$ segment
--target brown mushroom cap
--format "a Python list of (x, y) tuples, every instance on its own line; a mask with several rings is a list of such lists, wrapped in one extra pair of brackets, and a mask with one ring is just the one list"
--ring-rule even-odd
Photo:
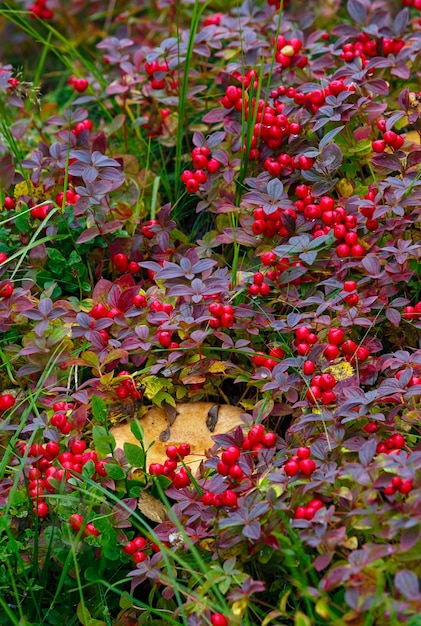
[[(191, 455), (185, 458), (185, 463), (199, 463), (205, 455), (205, 451), (214, 445), (213, 435), (225, 433), (243, 423), (239, 416), (244, 412), (238, 407), (227, 405), (218, 405), (208, 402), (177, 403), (175, 417), (171, 416), (172, 425), (170, 425), (170, 418), (164, 409), (156, 406), (149, 409), (139, 421), (144, 433), (144, 439), (143, 444), (146, 450), (151, 443), (155, 442), (147, 452), (147, 466), (152, 463), (164, 463), (166, 459), (165, 449), (170, 445), (178, 446), (183, 443), (188, 443), (191, 448)], [(110, 431), (116, 441), (116, 447), (124, 449), (124, 443), (128, 442), (139, 445), (138, 441), (131, 432), (129, 423), (115, 426)]]

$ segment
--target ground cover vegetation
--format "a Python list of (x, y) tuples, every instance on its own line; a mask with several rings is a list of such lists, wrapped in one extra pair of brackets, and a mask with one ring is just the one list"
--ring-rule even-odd
[[(135, 2), (24, 0), (0, 5), (0, 106), (0, 624), (118, 626), (186, 624), (190, 626), (420, 624), (421, 464), (420, 433), (421, 357), (420, 219), (421, 187), (421, 1), (291, 1), (210, 2), (166, 0)], [(243, 412), (241, 426), (217, 437), (205, 460), (191, 456), (192, 440), (168, 446), (165, 461), (147, 465), (140, 407), (163, 406), (172, 420), (174, 404), (199, 401), (238, 405)], [(136, 441), (117, 449), (111, 429), (129, 418)]]

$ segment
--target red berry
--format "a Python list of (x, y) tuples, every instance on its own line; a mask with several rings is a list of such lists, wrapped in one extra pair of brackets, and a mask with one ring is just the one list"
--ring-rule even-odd
[(173, 445), (166, 447), (166, 456), (171, 460), (177, 460), (179, 456), (178, 447)]
[(254, 445), (261, 442), (264, 432), (264, 428), (262, 424), (259, 424), (252, 426), (248, 434), (248, 438), (251, 444)]
[(303, 365), (303, 371), (304, 375), (309, 376), (310, 376), (314, 373), (315, 369), (315, 364), (314, 362), (310, 360), (306, 360)]
[(240, 455), (240, 450), (235, 446), (230, 446), (230, 447), (223, 451), (221, 455), (221, 459), (224, 464), (230, 466), (235, 464), (238, 459)]
[(7, 394), (2, 394), (0, 397), (0, 411), (4, 412), (13, 407), (15, 403), (15, 398), (13, 395), (9, 394), (5, 393)]
[(241, 468), (238, 464), (235, 464), (229, 467), (229, 476), (235, 480), (241, 480), (244, 474), (243, 470)]
[(147, 557), (147, 556), (143, 551), (139, 550), (132, 555), (132, 559), (134, 563), (140, 563), (144, 561)]
[(294, 519), (306, 519), (307, 517), (307, 507), (302, 506), (298, 506), (295, 511), (294, 515)]
[(230, 466), (228, 466), (224, 463), (221, 461), (220, 460), (217, 464), (217, 472), (222, 476), (228, 476), (230, 470)]
[(285, 473), (289, 476), (294, 476), (298, 473), (299, 469), (299, 465), (297, 461), (289, 460), (289, 461), (285, 463), (284, 468)]
[(236, 493), (232, 490), (228, 489), (222, 495), (222, 501), (225, 506), (233, 507), (237, 506), (237, 497)]
[(74, 455), (78, 454), (82, 454), (85, 452), (86, 448), (86, 442), (82, 440), (76, 439), (78, 440), (73, 441), (71, 445), (71, 450)]
[(335, 386), (336, 382), (336, 381), (335, 377), (328, 373), (327, 373), (320, 375), (320, 379), (319, 384), (322, 389), (326, 391), (330, 390)]
[(338, 328), (332, 328), (328, 333), (327, 338), (330, 344), (340, 345), (344, 340), (345, 336), (344, 331)]
[(211, 617), (211, 622), (212, 626), (228, 626), (228, 621), (224, 615), (220, 613), (214, 613)]
[(399, 488), (399, 492), (402, 494), (407, 495), (412, 489), (413, 488), (413, 484), (412, 480), (403, 480)]
[(74, 531), (79, 531), (81, 527), (83, 522), (83, 518), (81, 514), (72, 514), (69, 519), (69, 522), (71, 526)]
[(41, 519), (45, 518), (48, 515), (49, 511), (47, 504), (44, 502), (38, 502), (38, 504), (34, 507), (33, 511), (35, 516)]
[(49, 441), (45, 446), (45, 457), (49, 460), (51, 460), (57, 457), (60, 451), (60, 447), (59, 444), (53, 441)]
[(302, 474), (305, 476), (309, 477), (314, 471), (316, 466), (315, 467), (315, 462), (311, 459), (307, 458), (307, 459), (300, 460), (299, 464), (299, 468)]
[(336, 359), (338, 357), (339, 353), (339, 349), (337, 345), (333, 344), (328, 344), (325, 349), (324, 348), (323, 354), (328, 361), (332, 361)]
[(308, 459), (310, 456), (311, 452), (310, 448), (306, 447), (299, 447), (297, 451), (297, 457), (301, 460)]
[(185, 458), (186, 456), (190, 455), (191, 451), (191, 448), (189, 444), (185, 443), (184, 443), (179, 446), (178, 451), (181, 458)]
[(272, 447), (275, 445), (276, 441), (276, 434), (272, 432), (268, 432), (263, 435), (261, 442), (265, 447)]
[(133, 541), (130, 541), (129, 543), (124, 546), (123, 547), (122, 549), (124, 553), (130, 556), (131, 556), (136, 552), (137, 548)]
[(213, 493), (208, 491), (208, 492), (203, 493), (202, 497), (201, 498), (202, 503), (206, 505), (213, 505), (214, 501), (214, 495)]

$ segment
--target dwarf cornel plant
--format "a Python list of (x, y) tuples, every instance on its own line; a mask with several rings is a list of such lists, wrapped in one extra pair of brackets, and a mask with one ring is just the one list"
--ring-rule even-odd
[[(307, 626), (420, 625), (421, 475), (420, 427), (421, 365), (420, 207), (421, 203), (421, 3), (417, 0), (306, 0), (248, 0), (241, 2), (159, 0), (140, 2), (20, 0), (1, 3), (0, 21), (0, 625), (70, 625)], [(214, 446), (202, 456), (193, 456), (194, 440), (168, 445), (162, 462), (150, 463), (141, 421), (150, 406), (163, 407), (170, 427), (156, 438), (168, 438), (180, 402), (239, 405), (242, 423), (233, 431), (213, 436)], [(111, 428), (128, 420), (134, 439), (118, 449)], [(215, 407), (205, 420), (212, 433), (219, 415)]]

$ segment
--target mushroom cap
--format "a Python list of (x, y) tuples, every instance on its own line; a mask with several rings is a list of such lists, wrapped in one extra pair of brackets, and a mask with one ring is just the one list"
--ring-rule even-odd
[[(239, 425), (244, 424), (240, 417), (243, 412), (240, 408), (230, 405), (219, 405), (209, 402), (190, 402), (177, 404), (175, 417), (171, 416), (172, 425), (170, 425), (170, 418), (165, 409), (157, 406), (150, 407), (139, 420), (144, 433), (143, 443), (145, 450), (153, 443), (147, 453), (147, 466), (152, 463), (164, 463), (167, 458), (165, 452), (167, 447), (171, 445), (178, 446), (183, 443), (189, 444), (191, 448), (191, 454), (184, 459), (185, 463), (198, 463), (205, 458), (205, 452), (214, 445), (213, 435), (226, 433)], [(139, 445), (138, 441), (130, 430), (130, 422), (116, 426), (110, 430), (116, 441), (116, 447), (124, 450), (124, 443), (128, 442)]]

